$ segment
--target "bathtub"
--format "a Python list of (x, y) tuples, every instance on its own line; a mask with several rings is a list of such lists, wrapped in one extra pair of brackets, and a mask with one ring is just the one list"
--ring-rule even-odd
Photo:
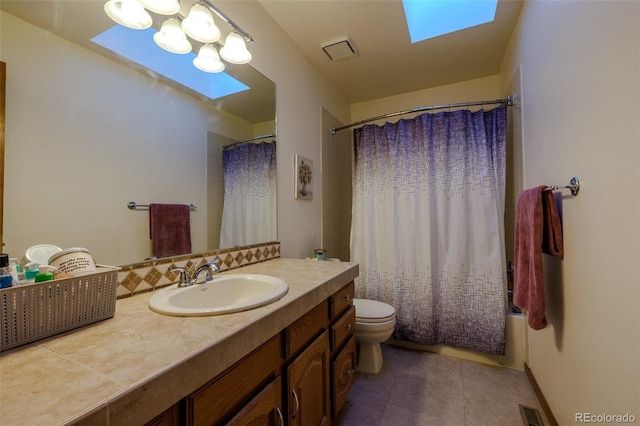
[(510, 310), (506, 318), (506, 342), (505, 355), (496, 355), (486, 354), (470, 350), (441, 345), (421, 345), (403, 341), (395, 340), (391, 337), (386, 343), (425, 351), (493, 365), (497, 365), (519, 370), (524, 370), (524, 366), (526, 359), (526, 322), (523, 313), (515, 313)]

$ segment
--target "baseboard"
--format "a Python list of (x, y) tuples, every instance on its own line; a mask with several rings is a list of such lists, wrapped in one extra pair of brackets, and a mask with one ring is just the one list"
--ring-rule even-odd
[(525, 362), (524, 367), (525, 371), (530, 382), (538, 399), (545, 414), (551, 426), (559, 426), (559, 425), (552, 413), (551, 409), (545, 398), (543, 393), (536, 380), (531, 370)]

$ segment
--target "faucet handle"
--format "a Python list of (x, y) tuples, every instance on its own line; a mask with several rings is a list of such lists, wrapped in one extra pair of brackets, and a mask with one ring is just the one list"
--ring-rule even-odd
[(219, 271), (220, 269), (221, 268), (217, 265), (222, 261), (217, 257), (207, 263), (205, 265), (212, 269), (214, 273)]
[(183, 267), (174, 266), (170, 266), (168, 270), (170, 271), (174, 271), (175, 270), (180, 271), (180, 277), (178, 286), (183, 287), (183, 286), (187, 286), (191, 284), (188, 273), (187, 269)]

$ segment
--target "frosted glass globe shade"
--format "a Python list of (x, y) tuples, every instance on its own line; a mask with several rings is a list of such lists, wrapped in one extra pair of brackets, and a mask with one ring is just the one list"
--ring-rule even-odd
[(205, 7), (199, 4), (195, 4), (191, 9), (188, 16), (182, 21), (182, 28), (187, 35), (193, 39), (205, 43), (212, 43), (219, 40), (221, 34), (219, 28), (216, 26), (210, 11)]
[(156, 13), (164, 15), (172, 15), (177, 14), (180, 8), (179, 0), (140, 0), (144, 7), (149, 10)]
[(163, 23), (160, 31), (156, 32), (153, 37), (157, 45), (166, 50), (172, 53), (181, 54), (185, 54), (191, 51), (192, 47), (181, 28), (180, 23), (175, 19), (170, 18)]
[(215, 47), (209, 44), (204, 44), (200, 49), (197, 57), (193, 61), (195, 66), (202, 71), (211, 73), (215, 73), (223, 71), (225, 67), (224, 63), (220, 59), (219, 55)]
[(227, 37), (224, 45), (220, 50), (220, 56), (229, 63), (236, 64), (246, 64), (252, 59), (252, 55), (247, 49), (244, 39), (239, 35), (235, 33), (230, 33)]
[(146, 29), (150, 27), (152, 23), (152, 18), (142, 5), (138, 0), (111, 0), (104, 4), (105, 13), (113, 20), (119, 24), (132, 29)]

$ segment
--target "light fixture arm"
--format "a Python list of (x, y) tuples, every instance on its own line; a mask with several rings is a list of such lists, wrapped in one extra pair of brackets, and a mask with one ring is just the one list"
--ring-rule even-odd
[(209, 0), (200, 0), (205, 4), (215, 13), (222, 19), (234, 28), (234, 31), (238, 33), (246, 42), (253, 42), (252, 36), (239, 27), (235, 22), (220, 10)]

